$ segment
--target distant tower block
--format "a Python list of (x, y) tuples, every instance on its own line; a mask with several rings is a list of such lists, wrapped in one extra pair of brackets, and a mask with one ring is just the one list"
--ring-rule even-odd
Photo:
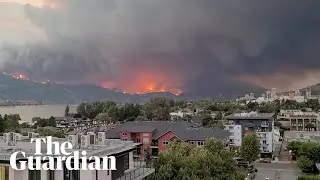
[(271, 91), (271, 98), (275, 98), (276, 96), (276, 92), (277, 94), (276, 89), (277, 88), (272, 88)]
[(311, 87), (307, 87), (306, 92), (306, 99), (310, 99), (312, 95), (311, 92)]
[(267, 91), (266, 92), (266, 97), (267, 99), (271, 98), (271, 91), (269, 90)]

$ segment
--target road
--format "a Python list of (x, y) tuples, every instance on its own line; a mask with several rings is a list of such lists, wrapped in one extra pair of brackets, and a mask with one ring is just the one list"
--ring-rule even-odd
[(284, 150), (287, 146), (287, 142), (283, 141), (282, 143), (282, 147), (280, 151), (279, 158), (280, 161), (288, 161), (289, 160), (289, 156), (288, 158), (289, 155), (289, 152), (288, 151), (284, 151)]
[(300, 172), (296, 165), (297, 164), (289, 163), (256, 163), (255, 166), (258, 170), (258, 171), (254, 180), (265, 180), (263, 179), (268, 178), (271, 180), (275, 180), (278, 175), (279, 179), (280, 180), (296, 180)]

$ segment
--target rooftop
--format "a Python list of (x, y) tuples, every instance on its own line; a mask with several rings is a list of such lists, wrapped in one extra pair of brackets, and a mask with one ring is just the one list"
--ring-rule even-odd
[(170, 131), (177, 135), (180, 138), (184, 140), (205, 140), (206, 138), (215, 137), (213, 138), (223, 139), (229, 136), (229, 132), (219, 128), (207, 128), (195, 126), (194, 124), (183, 121), (140, 121), (135, 122), (130, 122), (124, 123), (120, 129), (120, 131), (125, 132), (136, 133), (147, 132), (152, 133), (152, 137), (153, 139), (157, 139), (162, 136), (166, 133)]
[[(125, 141), (110, 139), (106, 139), (106, 145), (102, 146), (94, 145), (92, 147), (84, 149), (82, 148), (75, 148), (71, 150), (71, 152), (78, 151), (85, 151), (87, 152), (87, 156), (109, 156), (115, 154), (120, 153), (124, 151), (132, 149), (141, 144), (137, 143), (133, 143), (132, 141)], [(26, 156), (34, 156), (35, 152), (35, 142), (31, 143), (29, 139), (25, 138), (22, 139), (24, 140), (17, 141), (15, 146), (10, 146), (6, 143), (5, 143), (3, 138), (1, 135), (0, 140), (0, 160), (9, 160), (10, 156), (13, 152), (22, 151), (26, 153)], [(53, 138), (52, 141), (55, 142), (59, 142), (59, 144), (63, 143), (68, 141), (67, 138)], [(41, 149), (44, 154), (47, 152), (47, 145), (42, 142)], [(54, 146), (52, 150), (54, 153)]]
[(274, 115), (274, 113), (262, 113), (254, 112), (251, 112), (247, 113), (238, 113), (226, 116), (225, 115), (225, 119), (231, 120), (233, 119), (242, 120), (240, 119), (244, 120), (249, 119), (253, 120), (257, 119), (255, 120), (268, 119), (272, 119)]

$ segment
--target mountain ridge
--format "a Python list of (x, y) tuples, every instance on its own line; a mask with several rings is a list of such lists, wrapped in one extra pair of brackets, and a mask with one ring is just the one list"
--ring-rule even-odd
[[(44, 83), (40, 83), (28, 80), (18, 79), (8, 75), (2, 74), (0, 76), (0, 99), (9, 100), (33, 100), (47, 104), (77, 104), (86, 101), (111, 100), (118, 102), (143, 102), (155, 97), (163, 97), (180, 100), (187, 99), (194, 99), (213, 98), (214, 96), (202, 94), (198, 94), (194, 92), (185, 92), (178, 96), (168, 92), (158, 92), (142, 94), (130, 94), (116, 91), (98, 86), (87, 84), (66, 84)], [(234, 84), (236, 88), (230, 83), (226, 83), (220, 86), (215, 85), (217, 91), (224, 92), (229, 92), (233, 87), (235, 91), (240, 90), (238, 95), (245, 92), (264, 91), (264, 89), (256, 86), (240, 83)], [(226, 97), (232, 98), (232, 93), (226, 93)]]

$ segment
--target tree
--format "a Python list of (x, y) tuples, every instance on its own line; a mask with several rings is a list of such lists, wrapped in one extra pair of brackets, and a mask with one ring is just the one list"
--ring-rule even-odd
[(250, 111), (257, 111), (259, 107), (259, 104), (255, 102), (249, 102), (247, 105), (247, 109)]
[(297, 156), (298, 157), (299, 156), (298, 152), (303, 143), (299, 141), (291, 141), (293, 142), (289, 142), (287, 145), (287, 149), (292, 151), (292, 159), (295, 160)]
[(202, 124), (203, 126), (207, 126), (211, 124), (213, 120), (213, 118), (209, 115), (207, 115), (203, 117), (202, 120)]
[(130, 103), (126, 103), (126, 104), (120, 107), (119, 112), (119, 120), (122, 121), (132, 118), (132, 119), (136, 119), (141, 113), (141, 109), (139, 105), (137, 104)]
[(298, 150), (298, 153), (299, 157), (304, 156), (310, 160), (315, 164), (316, 163), (320, 163), (320, 143), (314, 142), (304, 142), (306, 143), (302, 143)]
[(68, 104), (65, 109), (65, 117), (69, 116), (69, 111), (70, 109)]
[(320, 105), (318, 99), (310, 99), (306, 102), (306, 106), (309, 108), (310, 108), (314, 111), (318, 111), (320, 107)]
[(28, 122), (24, 122), (19, 126), (22, 128), (30, 128), (31, 127), (29, 123)]
[(51, 128), (46, 128), (43, 127), (39, 128), (36, 130), (37, 134), (38, 132), (40, 136), (51, 136), (60, 138), (64, 138), (65, 136), (65, 134), (61, 131)]
[(160, 97), (158, 98), (154, 98), (150, 99), (150, 101), (145, 104), (143, 108), (146, 116), (148, 119), (161, 120), (159, 121), (165, 120), (169, 120), (170, 118), (170, 107), (169, 102), (166, 98)]
[(56, 121), (54, 117), (52, 115), (49, 119), (45, 119), (38, 117), (34, 117), (32, 120), (33, 124), (34, 122), (33, 126), (34, 128), (41, 127), (45, 127), (49, 126), (52, 127), (56, 127)]
[(116, 106), (110, 106), (108, 110), (106, 112), (109, 116), (110, 117), (110, 121), (112, 122), (116, 122), (119, 121), (120, 115), (119, 116), (120, 111), (118, 107), (119, 106), (114, 105)]
[(100, 121), (102, 121), (110, 123), (111, 122), (111, 118), (109, 117), (108, 113), (101, 113), (99, 114), (94, 118)]
[(5, 131), (5, 121), (0, 114), (0, 133), (4, 133)]
[(140, 115), (134, 120), (137, 121), (146, 121), (149, 120), (145, 117)]
[(87, 119), (89, 116), (92, 110), (92, 108), (90, 104), (88, 103), (81, 103), (77, 108), (77, 112), (81, 115), (82, 119)]
[(249, 135), (245, 135), (245, 136), (242, 143), (240, 153), (241, 157), (246, 161), (250, 162), (250, 163), (258, 159), (260, 154), (260, 143), (258, 137), (254, 134), (247, 134)]
[(275, 111), (275, 107), (274, 103), (263, 103), (259, 106), (258, 111), (259, 109), (259, 113), (271, 113)]
[(301, 172), (313, 172), (314, 170), (314, 163), (307, 157), (305, 156), (301, 156), (297, 158), (297, 163), (298, 167), (303, 171)]
[(299, 176), (297, 180), (320, 180), (320, 176), (314, 175), (303, 175)]
[(222, 142), (215, 140), (207, 140), (203, 148), (194, 148), (189, 145), (191, 144), (183, 143), (179, 143), (173, 142), (168, 144), (168, 149), (160, 154), (156, 166), (156, 170), (153, 179), (158, 180), (169, 180), (167, 179), (176, 180), (204, 180), (217, 179), (240, 180), (244, 180), (245, 176), (244, 172), (239, 169), (230, 152), (226, 150)]
[(5, 114), (4, 118), (4, 122), (5, 132), (18, 132), (20, 130), (20, 126), (19, 122), (21, 119), (19, 115), (17, 114), (11, 114), (9, 115)]
[(47, 126), (56, 127), (56, 122), (55, 117), (51, 116), (47, 121), (48, 121), (47, 124)]
[(222, 120), (223, 118), (223, 113), (219, 111), (214, 118), (216, 120)]

